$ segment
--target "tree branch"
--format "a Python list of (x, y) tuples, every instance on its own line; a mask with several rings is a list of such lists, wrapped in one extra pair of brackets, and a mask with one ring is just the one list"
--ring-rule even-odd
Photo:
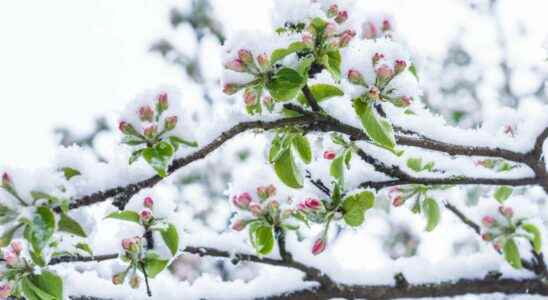
[(307, 85), (305, 84), (302, 89), (303, 94), (308, 104), (314, 112), (318, 112), (321, 111), (321, 108)]

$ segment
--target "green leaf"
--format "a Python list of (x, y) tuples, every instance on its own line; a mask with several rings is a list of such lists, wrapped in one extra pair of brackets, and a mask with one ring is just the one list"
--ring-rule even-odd
[(494, 195), (495, 199), (500, 203), (502, 203), (508, 199), (511, 195), (513, 191), (514, 190), (510, 187), (506, 186), (501, 186), (495, 191)]
[(284, 147), (282, 142), (282, 138), (278, 135), (276, 135), (273, 139), (271, 145), (271, 147), (269, 153), (269, 157), (268, 159), (270, 163), (273, 163), (278, 160), (285, 150), (287, 150), (287, 147)]
[(129, 165), (133, 164), (136, 161), (141, 157), (145, 149), (140, 149), (135, 151), (131, 154), (131, 155), (128, 161)]
[(305, 57), (300, 59), (300, 61), (296, 69), (297, 71), (302, 76), (306, 78), (308, 77), (308, 73), (311, 67), (315, 60), (313, 56), (311, 55), (309, 55)]
[(8, 246), (11, 242), (15, 233), (23, 224), (18, 224), (3, 232), (2, 236), (0, 238), (0, 247), (4, 247)]
[(197, 147), (198, 145), (198, 143), (194, 141), (188, 141), (184, 139), (180, 138), (176, 136), (170, 136), (168, 139), (175, 149), (179, 149), (177, 148), (181, 145), (185, 145), (189, 147)]
[(280, 101), (285, 101), (293, 99), (298, 93), (305, 82), (305, 78), (298, 72), (290, 68), (282, 68), (267, 82), (266, 86), (271, 95), (275, 100)]
[(170, 250), (173, 256), (177, 253), (179, 245), (179, 236), (176, 228), (173, 224), (169, 224), (167, 228), (168, 229), (163, 230), (160, 232), (163, 239), (165, 243)]
[(541, 234), (539, 230), (536, 225), (530, 224), (523, 224), (521, 227), (530, 234), (533, 236), (529, 238), (533, 246), (534, 250), (537, 254), (541, 254), (542, 241)]
[(304, 135), (300, 134), (295, 134), (292, 140), (292, 143), (295, 148), (299, 154), (302, 160), (307, 164), (311, 163), (312, 157), (312, 153), (310, 144), (308, 140)]
[(29, 253), (32, 260), (35, 264), (41, 267), (45, 267), (46, 265), (46, 263), (42, 255), (42, 253), (33, 251), (34, 250), (29, 249)]
[(143, 138), (133, 135), (124, 135), (124, 137), (122, 139), (122, 143), (132, 146), (140, 145), (142, 144), (146, 144), (146, 142)]
[[(330, 98), (344, 95), (344, 92), (342, 90), (335, 86), (327, 84), (316, 84), (309, 87), (310, 91), (318, 103), (319, 102), (330, 99)], [(302, 92), (298, 94), (297, 100), (302, 104), (307, 104), (306, 99)]]
[(115, 211), (117, 212), (113, 212), (105, 217), (106, 218), (110, 218), (122, 220), (140, 224), (140, 218), (138, 213), (133, 211)]
[(372, 105), (368, 103), (364, 103), (358, 99), (354, 101), (354, 105), (355, 111), (360, 118), (362, 125), (365, 129), (365, 133), (378, 145), (388, 149), (393, 149), (396, 145), (395, 141), (394, 132), (392, 127), (390, 123), (385, 119), (377, 115), (373, 109)]
[(274, 237), (273, 233), (272, 226), (267, 225), (259, 223), (253, 223), (250, 227), (251, 242), (258, 254), (262, 255), (266, 255), (270, 253), (274, 246)]
[(4, 205), (0, 204), (0, 225), (3, 225), (8, 223), (11, 222), (17, 218), (18, 214), (15, 210), (13, 210), (8, 207)]
[(307, 46), (307, 45), (302, 42), (295, 42), (291, 44), (290, 44), (288, 48), (283, 48), (277, 49), (272, 52), (271, 59), (271, 63), (273, 64), (289, 55), (293, 53), (298, 52), (308, 47)]
[(441, 218), (441, 214), (440, 209), (436, 201), (432, 198), (426, 198), (423, 203), (423, 208), (422, 206), (423, 211), (426, 215), (427, 221), (426, 231), (430, 232), (434, 230), (439, 223), (439, 222)]
[(517, 269), (521, 269), (522, 267), (521, 259), (518, 247), (513, 239), (508, 239), (505, 243), (503, 248), (504, 256), (507, 261), (513, 268)]
[(33, 215), (32, 222), (25, 227), (24, 234), (25, 239), (31, 243), (32, 247), (35, 252), (40, 252), (49, 242), (55, 230), (55, 217), (52, 211), (48, 208), (44, 206), (39, 206), (36, 210), (35, 214)]
[(87, 236), (85, 232), (79, 223), (66, 214), (62, 213), (58, 223), (58, 227), (59, 231), (62, 231), (73, 234), (77, 236), (83, 237), (87, 237)]
[(93, 256), (93, 252), (89, 244), (82, 242), (80, 242), (75, 245), (75, 248), (79, 249), (87, 253), (92, 256)]
[(64, 167), (66, 168), (63, 168), (63, 172), (66, 179), (69, 180), (74, 177), (77, 176), (81, 175), (81, 173), (79, 170), (72, 168), (68, 167)]
[(280, 180), (289, 187), (297, 189), (302, 188), (303, 184), (303, 180), (301, 175), (295, 163), (293, 155), (291, 149), (286, 149), (280, 154), (279, 159), (274, 162), (274, 166), (275, 172)]
[(174, 149), (172, 145), (166, 142), (161, 142), (157, 143), (154, 147), (145, 148), (143, 152), (143, 158), (150, 164), (160, 177), (165, 177), (168, 175), (167, 172), (169, 165), (174, 153)]
[(422, 171), (422, 159), (420, 158), (411, 158), (407, 160), (407, 166), (411, 169), (416, 172), (418, 172)]
[(24, 277), (21, 281), (21, 291), (25, 297), (25, 299), (32, 300), (56, 300), (53, 296), (48, 294), (48, 293), (43, 291), (37, 287), (30, 281), (29, 277)]
[(153, 258), (148, 258), (148, 257), (144, 259), (145, 269), (149, 278), (153, 278), (157, 276), (158, 274), (164, 270), (167, 265), (169, 261), (170, 260), (164, 260)]
[(415, 64), (411, 64), (411, 67), (410, 65), (409, 70), (414, 77), (418, 80), (419, 80), (419, 79), (416, 68)]
[(43, 271), (38, 275), (30, 275), (29, 278), (32, 283), (41, 290), (54, 297), (52, 298), (58, 300), (63, 300), (63, 281), (59, 276), (54, 273), (47, 271)]
[(341, 154), (336, 157), (332, 162), (330, 166), (330, 175), (336, 179), (340, 184), (344, 183), (344, 169), (345, 159), (344, 154)]
[(313, 19), (310, 24), (315, 32), (317, 33), (315, 34), (322, 34), (325, 29), (328, 23), (324, 20), (318, 17), (317, 17)]
[(372, 207), (373, 207), (375, 200), (374, 194), (368, 191), (366, 191), (358, 194), (352, 195), (343, 200), (342, 206), (344, 211), (344, 219), (347, 224), (351, 226), (356, 227), (362, 225), (364, 221), (365, 217), (365, 212)]
[(341, 64), (341, 55), (339, 50), (333, 50), (326, 53), (326, 57), (324, 59), (323, 64), (326, 68), (336, 80), (340, 80), (341, 76), (341, 72), (340, 68)]

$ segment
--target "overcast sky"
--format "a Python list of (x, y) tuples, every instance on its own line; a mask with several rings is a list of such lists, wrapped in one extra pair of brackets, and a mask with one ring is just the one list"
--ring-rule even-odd
[[(150, 43), (168, 31), (167, 12), (173, 4), (187, 1), (105, 0), (76, 1), (72, 0), (1, 0), (0, 5), (0, 136), (0, 165), (7, 164), (21, 166), (43, 165), (53, 153), (54, 141), (51, 134), (56, 125), (68, 125), (79, 130), (88, 129), (95, 117), (118, 109), (134, 95), (144, 89), (162, 85), (180, 86), (181, 76), (178, 70), (164, 63), (162, 59), (147, 52)], [(428, 0), (420, 1), (362, 1), (375, 5), (396, 8), (396, 17), (401, 27), (414, 43), (435, 52), (438, 42), (451, 34), (450, 29), (460, 22), (466, 22), (466, 14), (460, 14), (451, 1)], [(245, 28), (264, 29), (269, 25), (268, 13), (273, 3), (269, 0), (217, 0), (217, 9), (225, 21), (229, 31)], [(515, 13), (525, 15), (546, 30), (546, 1), (532, 1), (515, 1)]]

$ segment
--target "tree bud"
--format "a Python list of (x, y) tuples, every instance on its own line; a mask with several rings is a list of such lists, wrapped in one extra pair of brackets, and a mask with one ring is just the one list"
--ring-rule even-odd
[(176, 116), (171, 116), (167, 118), (166, 117), (164, 124), (165, 131), (166, 130), (171, 130), (175, 128), (177, 124), (178, 120), (178, 117)]
[(235, 59), (231, 61), (230, 61), (225, 64), (225, 68), (236, 72), (245, 72), (246, 69), (244, 63), (239, 59)]
[(323, 156), (324, 159), (328, 160), (332, 160), (336, 157), (336, 153), (333, 151), (324, 151)]
[(339, 24), (341, 24), (345, 22), (348, 18), (348, 12), (346, 11), (339, 11), (335, 19), (335, 22)]
[(315, 241), (312, 247), (312, 249), (311, 251), (313, 255), (318, 255), (322, 253), (325, 249), (326, 247), (326, 243), (324, 239), (322, 238), (320, 238)]
[(144, 106), (139, 108), (139, 117), (141, 121), (147, 121), (152, 122), (154, 117), (154, 112), (150, 106)]
[(144, 206), (150, 209), (152, 209), (154, 202), (152, 198), (153, 197), (148, 196), (146, 197), (145, 198), (143, 202)]

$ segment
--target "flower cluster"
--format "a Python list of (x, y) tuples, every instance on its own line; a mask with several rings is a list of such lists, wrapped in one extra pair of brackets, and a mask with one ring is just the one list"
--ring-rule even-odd
[[(167, 93), (159, 93), (153, 101), (145, 98), (135, 111), (131, 111), (125, 120), (121, 120), (118, 127), (123, 136), (122, 143), (126, 144), (133, 147), (139, 147), (132, 154), (129, 159), (129, 163), (132, 164), (141, 157), (162, 177), (167, 176), (167, 170), (175, 153), (181, 145), (192, 147), (197, 147), (196, 143), (181, 138), (175, 130), (178, 126), (179, 122), (179, 117), (174, 109), (171, 109)], [(132, 105), (130, 111), (134, 106)]]
[(373, 20), (368, 20), (362, 24), (362, 38), (367, 39), (391, 38), (394, 30), (394, 26), (392, 22), (389, 17), (384, 17), (379, 19)]
[(272, 112), (274, 108), (274, 103), (272, 97), (265, 92), (261, 84), (266, 81), (273, 67), (271, 63), (269, 55), (265, 53), (261, 53), (255, 56), (247, 49), (239, 49), (237, 52), (237, 57), (231, 60), (225, 64), (225, 68), (232, 71), (251, 75), (254, 79), (248, 83), (244, 84), (230, 83), (226, 83), (223, 88), (223, 92), (228, 95), (232, 95), (243, 89), (244, 89), (243, 97), (246, 109), (250, 114), (261, 113), (263, 105), (267, 108), (268, 111)]
[(143, 238), (139, 237), (134, 237), (128, 238), (122, 240), (121, 244), (124, 251), (122, 258), (123, 261), (131, 263), (123, 272), (115, 274), (112, 278), (112, 284), (119, 285), (123, 284), (128, 276), (129, 274), (129, 283), (131, 287), (135, 289), (139, 288), (141, 280), (140, 276), (137, 272), (141, 269), (142, 270), (140, 263), (143, 259), (145, 251), (143, 247), (144, 243)]
[(408, 69), (408, 62), (403, 59), (396, 59), (393, 64), (391, 64), (385, 60), (385, 55), (377, 51), (371, 58), (371, 62), (376, 76), (374, 82), (367, 82), (361, 72), (356, 69), (349, 69), (347, 73), (347, 79), (353, 84), (361, 86), (365, 88), (366, 92), (363, 96), (367, 99), (373, 101), (388, 101), (398, 107), (406, 107), (412, 104), (412, 97), (406, 95), (402, 96), (396, 95), (395, 89), (390, 87), (390, 83), (398, 76)]
[(502, 205), (498, 207), (498, 214), (489, 215), (485, 215), (481, 221), (483, 228), (482, 239), (491, 243), (496, 251), (504, 254), (505, 258), (511, 266), (518, 269), (522, 267), (521, 256), (517, 244), (516, 239), (520, 238), (525, 239), (529, 242), (535, 253), (540, 253), (541, 249), (541, 233), (537, 226), (531, 223), (527, 223), (525, 218), (515, 218), (513, 209), (508, 206)]

